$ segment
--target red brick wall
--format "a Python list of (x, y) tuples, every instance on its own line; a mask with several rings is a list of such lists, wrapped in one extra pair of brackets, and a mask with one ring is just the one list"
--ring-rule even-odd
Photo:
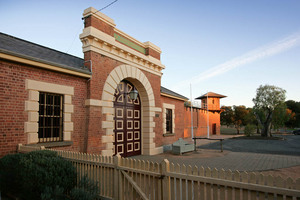
[(71, 117), (74, 124), (74, 129), (72, 136), (73, 146), (64, 149), (71, 149), (77, 151), (84, 151), (84, 146), (85, 120), (86, 110), (84, 104), (87, 94), (87, 79), (65, 74), (54, 72), (17, 63), (8, 62), (0, 59), (0, 123), (0, 157), (6, 154), (16, 152), (17, 144), (27, 144), (27, 136), (24, 132), (24, 123), (28, 120), (27, 113), (25, 110), (25, 101), (28, 100), (28, 92), (25, 88), (25, 80), (28, 79), (70, 86), (74, 87), (74, 95), (72, 99), (72, 102), (74, 106), (74, 112)]
[[(123, 63), (102, 55), (93, 51), (89, 51), (84, 54), (85, 61), (92, 60), (92, 70), (93, 74), (91, 79), (88, 84), (88, 99), (96, 99), (101, 100), (104, 85), (107, 78), (111, 71), (118, 66), (122, 65)], [(106, 116), (101, 113), (101, 108), (91, 107), (93, 106), (89, 107), (87, 112), (88, 116), (87, 139), (87, 152), (91, 153), (95, 153), (100, 151), (106, 147), (102, 144), (101, 137), (105, 134), (101, 121), (106, 120)], [(107, 24), (96, 17), (91, 16), (86, 18), (85, 19), (85, 27), (91, 26), (111, 36), (114, 36), (114, 27)], [(161, 107), (160, 95), (161, 77), (153, 74), (149, 72), (142, 70), (142, 71), (148, 79), (151, 84), (153, 91), (155, 99), (155, 107)], [(160, 54), (150, 49), (147, 53), (155, 58), (160, 59)], [(155, 132), (162, 132), (162, 127), (157, 125), (154, 129)], [(161, 124), (161, 116), (153, 119), (157, 124)], [(130, 41), (134, 43), (134, 41)]]
[(109, 25), (106, 23), (93, 16), (89, 16), (85, 18), (85, 24), (84, 22), (85, 28), (91, 26), (111, 36), (114, 36), (114, 27), (110, 25)]
[[(103, 88), (106, 80), (112, 70), (117, 67), (125, 63), (123, 63), (102, 55), (92, 51), (88, 51), (90, 52), (86, 52), (84, 56), (86, 61), (88, 60), (92, 60), (92, 70), (93, 74), (91, 79), (88, 84), (88, 99), (96, 99), (101, 100), (102, 96)], [(88, 127), (87, 152), (92, 153), (98, 153), (105, 148), (101, 141), (102, 136), (105, 135), (104, 129), (102, 129), (102, 125), (101, 121), (106, 119), (105, 115), (102, 115), (101, 108), (93, 107), (88, 107), (88, 116), (89, 114), (88, 121), (89, 119)], [(155, 107), (161, 107), (160, 93), (161, 81), (161, 77), (159, 76), (143, 70), (141, 70), (145, 75), (149, 81), (152, 87), (155, 99)], [(155, 132), (162, 132), (161, 126), (153, 128)], [(160, 122), (155, 124), (160, 124), (161, 118), (155, 118), (154, 122)]]
[[(220, 110), (220, 98), (213, 97), (209, 97), (208, 100), (208, 106), (209, 110)], [(206, 98), (201, 100), (202, 105), (200, 106), (203, 108), (207, 108), (205, 107), (207, 99)]]
[[(193, 108), (193, 132), (194, 136), (199, 136), (206, 137), (207, 135), (207, 111), (202, 109), (197, 108)], [(185, 107), (184, 110), (184, 137), (186, 138), (190, 138), (191, 136), (191, 108), (189, 107)], [(212, 124), (216, 124), (216, 135), (220, 135), (220, 114), (217, 112), (209, 112), (209, 131), (211, 136), (212, 134)]]
[[(111, 71), (117, 66), (121, 65), (122, 63), (92, 51), (89, 51), (84, 54), (85, 61), (92, 60), (92, 77), (88, 83), (87, 99), (94, 99), (101, 100), (102, 96), (103, 88), (106, 80)], [(92, 106), (87, 108), (87, 131), (86, 129), (87, 135), (86, 152), (91, 153), (100, 153), (105, 147), (102, 141), (102, 136), (105, 135), (104, 129), (102, 129), (102, 120), (106, 121), (106, 116), (102, 114), (102, 110), (101, 107), (96, 107)]]
[(160, 122), (159, 120), (156, 124), (156, 126), (159, 126), (161, 130), (155, 132), (155, 136), (156, 136), (154, 141), (156, 144), (156, 146), (160, 146), (174, 143), (176, 141), (180, 138), (183, 138), (184, 136), (184, 120), (183, 122), (184, 114), (184, 102), (180, 100), (175, 99), (164, 96), (161, 96), (161, 106), (163, 109), (163, 103), (171, 104), (175, 105), (175, 135), (171, 136), (163, 136), (163, 130), (166, 128), (161, 126), (163, 126), (163, 113), (164, 112), (160, 113)]
[(159, 60), (160, 60), (160, 53), (159, 53), (154, 50), (150, 48), (146, 48), (146, 55), (149, 55)]

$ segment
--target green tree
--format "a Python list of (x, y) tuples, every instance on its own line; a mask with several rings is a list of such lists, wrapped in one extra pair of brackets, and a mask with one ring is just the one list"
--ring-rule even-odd
[(256, 125), (257, 123), (257, 122), (254, 112), (252, 108), (247, 108), (248, 113), (247, 114), (245, 117), (245, 122), (246, 126), (248, 124)]
[(283, 89), (275, 86), (269, 85), (262, 85), (257, 89), (256, 93), (256, 97), (254, 98), (253, 99), (254, 105), (253, 109), (258, 122), (261, 126), (262, 127), (261, 136), (266, 137), (271, 137), (270, 128), (274, 111), (276, 107), (282, 105), (285, 101), (286, 96), (285, 95), (286, 91)]
[(252, 135), (254, 134), (256, 127), (256, 126), (252, 124), (248, 124), (245, 126), (244, 133), (247, 137), (253, 136)]
[(289, 119), (285, 124), (287, 127), (295, 128), (293, 127), (300, 127), (300, 102), (298, 102), (291, 100), (289, 100), (285, 102), (288, 109), (291, 110), (292, 114), (291, 112), (291, 117)]
[(237, 133), (238, 135), (240, 132), (240, 130), (241, 126), (245, 126), (246, 124), (246, 117), (249, 112), (246, 108), (245, 106), (233, 106), (233, 122), (235, 129), (236, 127)]
[(256, 128), (256, 133), (259, 134), (260, 127), (259, 126), (258, 122), (257, 122), (255, 114), (253, 108), (248, 108), (247, 107), (248, 113), (245, 117), (245, 122), (246, 126), (249, 125), (254, 125)]
[(274, 111), (272, 123), (273, 128), (276, 129), (280, 128), (285, 126), (285, 122), (286, 122), (292, 118), (294, 118), (295, 114), (289, 109), (287, 107), (285, 103), (276, 107)]
[(233, 111), (231, 106), (222, 106), (221, 108), (220, 121), (222, 122), (219, 122), (223, 125), (226, 125), (227, 127), (231, 125), (233, 125)]

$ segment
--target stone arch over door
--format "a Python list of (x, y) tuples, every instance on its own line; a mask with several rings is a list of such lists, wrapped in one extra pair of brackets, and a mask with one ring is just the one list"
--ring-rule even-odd
[(102, 142), (105, 146), (105, 150), (102, 150), (102, 155), (113, 155), (114, 145), (113, 147), (114, 135), (113, 131), (114, 129), (114, 109), (113, 100), (114, 94), (118, 84), (123, 80), (127, 80), (131, 82), (137, 89), (140, 95), (142, 106), (141, 110), (142, 114), (142, 120), (141, 118), (142, 126), (142, 142), (142, 154), (146, 155), (150, 155), (157, 154), (162, 152), (162, 147), (156, 148), (155, 144), (153, 141), (155, 135), (153, 129), (155, 125), (153, 118), (155, 116), (155, 112), (161, 112), (161, 108), (155, 107), (155, 99), (152, 87), (148, 79), (142, 71), (135, 67), (128, 65), (120, 65), (111, 71), (105, 82), (102, 95), (102, 114), (106, 116), (106, 120), (102, 122), (102, 127), (105, 131), (105, 135), (102, 136)]

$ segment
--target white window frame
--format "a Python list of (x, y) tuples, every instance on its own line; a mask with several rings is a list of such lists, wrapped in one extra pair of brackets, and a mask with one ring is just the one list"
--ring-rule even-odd
[(28, 121), (25, 122), (24, 129), (25, 135), (27, 135), (27, 144), (35, 144), (39, 142), (38, 135), (38, 127), (39, 113), (38, 115), (39, 107), (39, 92), (43, 92), (60, 94), (64, 95), (63, 112), (63, 141), (71, 141), (71, 135), (73, 131), (73, 123), (71, 120), (71, 115), (74, 111), (74, 106), (72, 103), (72, 96), (74, 96), (74, 87), (56, 84), (39, 81), (26, 79), (25, 89), (28, 91), (28, 99), (25, 103), (25, 111), (28, 115)]
[[(176, 105), (172, 104), (163, 103), (163, 134), (166, 135), (171, 135), (175, 134), (175, 106)], [(167, 109), (173, 110), (172, 111), (172, 131), (171, 133), (167, 133), (166, 124), (166, 119)]]

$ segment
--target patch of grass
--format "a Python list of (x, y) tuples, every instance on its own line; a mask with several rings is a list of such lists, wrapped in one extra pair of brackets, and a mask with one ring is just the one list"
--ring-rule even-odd
[(259, 135), (255, 135), (253, 136), (244, 136), (232, 138), (230, 139), (247, 139), (252, 140), (250, 139), (259, 140), (284, 140), (284, 138), (280, 137), (272, 136), (274, 137), (263, 137)]
[(221, 135), (238, 135), (236, 133), (232, 132), (226, 133), (222, 133), (221, 131)]
[[(237, 135), (237, 131), (236, 128), (232, 127), (233, 126), (228, 126), (228, 127), (223, 125), (220, 127), (220, 131), (221, 135)], [(244, 130), (244, 128), (243, 126), (240, 130), (240, 134), (243, 134)]]

